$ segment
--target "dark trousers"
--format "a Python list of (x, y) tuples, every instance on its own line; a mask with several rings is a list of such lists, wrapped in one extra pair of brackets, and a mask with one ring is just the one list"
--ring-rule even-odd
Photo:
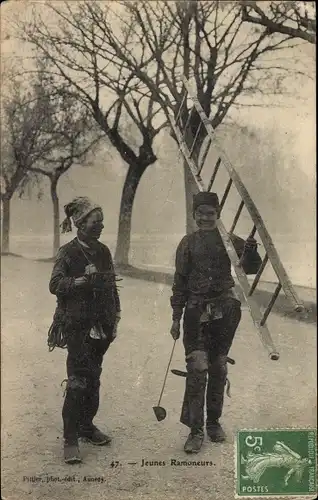
[(68, 378), (62, 414), (64, 429), (63, 435), (65, 440), (69, 442), (74, 442), (79, 435), (89, 434), (93, 427), (93, 420), (99, 408), (99, 399), (100, 377), (102, 370), (102, 365), (103, 357), (109, 347), (111, 340), (111, 329), (106, 340), (99, 340), (90, 338), (88, 334), (81, 336), (82, 332), (78, 332), (69, 337), (67, 345), (68, 353), (66, 365)]
[(224, 391), (227, 377), (227, 366), (226, 359), (234, 338), (235, 333), (241, 318), (241, 303), (236, 299), (231, 297), (223, 299), (220, 305), (224, 318), (206, 323), (200, 323), (202, 308), (198, 306), (187, 306), (184, 315), (184, 332), (183, 341), (185, 350), (187, 371), (186, 385), (180, 421), (192, 429), (201, 429), (204, 424), (204, 409), (206, 401), (207, 416), (206, 425), (212, 424), (220, 418), (223, 410)]

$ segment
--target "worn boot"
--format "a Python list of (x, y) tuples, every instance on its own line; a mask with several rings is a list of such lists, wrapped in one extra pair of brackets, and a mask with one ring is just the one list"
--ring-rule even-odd
[(218, 421), (217, 419), (216, 421), (212, 422), (208, 422), (206, 427), (207, 433), (207, 434), (212, 442), (221, 442), (225, 441), (226, 437), (226, 435), (222, 427)]
[(184, 446), (184, 451), (187, 453), (198, 453), (200, 450), (202, 446), (204, 438), (204, 433), (202, 429), (192, 429), (188, 437)]
[(71, 441), (64, 440), (64, 459), (65, 463), (70, 464), (81, 463), (81, 458), (79, 449), (78, 442), (77, 440)]
[(79, 433), (79, 437), (83, 438), (87, 441), (94, 445), (101, 446), (109, 444), (112, 440), (110, 436), (107, 435), (101, 431), (94, 425), (92, 424), (90, 428), (81, 428)]
[(99, 406), (99, 399), (100, 381), (97, 379), (88, 379), (88, 383), (83, 402), (80, 414), (79, 432), (79, 436), (92, 444), (102, 446), (111, 443), (111, 438), (98, 429), (93, 423), (93, 420), (97, 413)]

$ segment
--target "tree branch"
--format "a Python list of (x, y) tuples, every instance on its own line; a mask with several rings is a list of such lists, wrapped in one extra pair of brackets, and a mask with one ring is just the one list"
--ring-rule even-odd
[[(240, 3), (242, 7), (242, 21), (258, 25), (263, 26), (267, 29), (269, 33), (279, 33), (287, 35), (293, 38), (299, 38), (312, 44), (316, 44), (316, 23), (314, 19), (312, 20), (300, 18), (300, 25), (308, 30), (313, 31), (311, 34), (309, 31), (303, 31), (300, 27), (296, 28), (288, 25), (283, 22), (276, 22), (268, 17), (262, 9), (257, 5), (256, 1), (242, 0)], [(252, 10), (259, 16), (257, 17), (249, 14)], [(288, 20), (287, 16), (284, 21)], [(248, 7), (250, 8), (250, 12), (248, 11)]]

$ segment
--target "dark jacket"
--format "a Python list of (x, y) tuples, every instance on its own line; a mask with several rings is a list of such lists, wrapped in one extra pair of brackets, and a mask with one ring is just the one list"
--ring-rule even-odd
[[(209, 296), (221, 293), (234, 287), (235, 283), (231, 273), (231, 262), (226, 251), (221, 237), (219, 232), (216, 228), (214, 231), (196, 231), (183, 237), (177, 248), (175, 266), (176, 268), (172, 290), (171, 305), (173, 309), (173, 319), (180, 319), (182, 315), (183, 309), (189, 297)], [(256, 249), (245, 253), (243, 259), (242, 266), (246, 274), (256, 274), (260, 266), (262, 261)], [(235, 235), (229, 235), (239, 257), (242, 255), (244, 250), (245, 240)]]
[[(116, 314), (120, 309), (120, 302), (116, 285), (114, 267), (110, 251), (108, 247), (98, 241), (94, 244), (94, 248), (83, 247), (75, 237), (72, 241), (61, 247), (58, 253), (49, 284), (49, 289), (51, 293), (57, 296), (57, 308), (55, 316), (55, 320), (62, 324), (66, 329), (88, 328), (97, 322), (103, 324), (114, 325)], [(75, 287), (75, 278), (83, 276), (85, 272), (85, 267), (90, 263), (94, 264), (100, 274), (95, 276), (95, 281), (80, 287)]]

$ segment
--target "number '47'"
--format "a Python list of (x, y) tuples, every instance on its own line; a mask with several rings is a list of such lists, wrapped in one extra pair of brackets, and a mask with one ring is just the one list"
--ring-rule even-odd
[(119, 463), (119, 461), (112, 461), (110, 465), (111, 465), (112, 468), (114, 468), (118, 467)]

